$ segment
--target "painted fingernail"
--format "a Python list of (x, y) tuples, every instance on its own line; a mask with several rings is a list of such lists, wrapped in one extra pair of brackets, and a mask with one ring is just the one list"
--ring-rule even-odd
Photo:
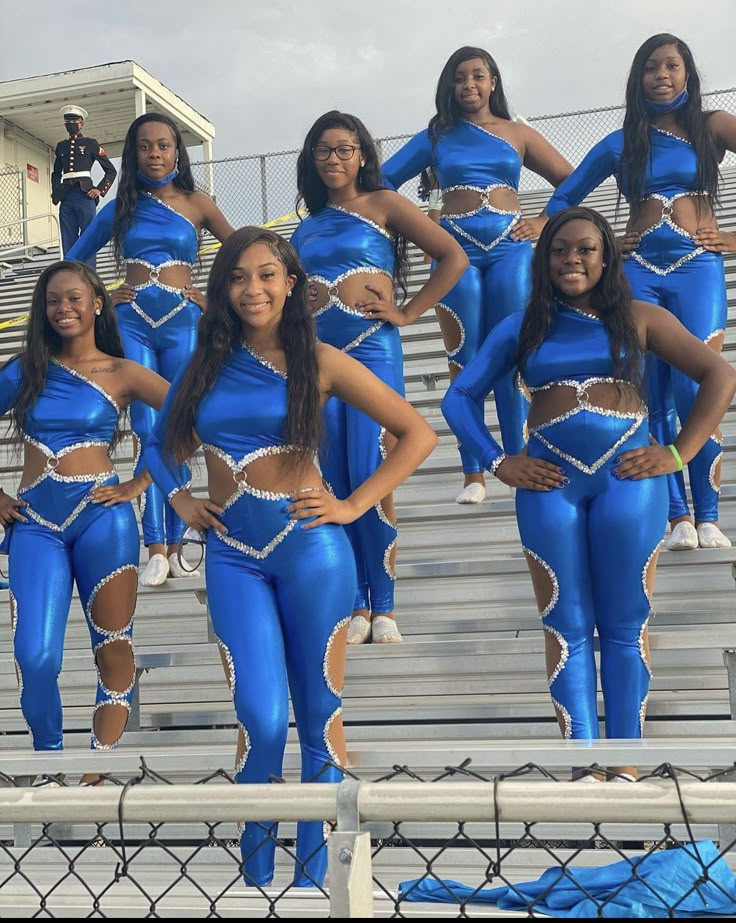
[(570, 483), (570, 479), (566, 477), (563, 478), (563, 482), (566, 486), (567, 485)]

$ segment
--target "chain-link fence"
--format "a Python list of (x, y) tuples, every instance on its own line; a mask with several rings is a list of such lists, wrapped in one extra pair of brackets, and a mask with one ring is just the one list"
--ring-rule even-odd
[[(64, 777), (43, 777), (34, 788), (17, 788), (9, 776), (0, 790), (0, 913), (8, 916), (231, 916), (426, 916), (428, 903), (449, 903), (446, 914), (463, 917), (479, 914), (478, 903), (527, 915), (618, 916), (676, 916), (706, 912), (736, 915), (736, 774), (734, 769), (699, 775), (664, 764), (635, 783), (570, 783), (533, 764), (490, 778), (474, 771), (468, 761), (426, 778), (401, 765), (372, 782), (349, 779), (340, 784), (234, 785), (226, 772), (213, 773), (194, 785), (173, 785), (141, 761), (141, 773), (124, 781), (107, 775), (105, 786), (79, 787)], [(329, 861), (326, 884), (316, 881), (309, 889), (294, 886), (296, 820), (323, 820)], [(263, 831), (262, 842), (276, 846), (274, 880), (262, 886), (245, 885), (237, 822), (245, 818)], [(18, 845), (13, 825), (30, 827), (26, 845)], [(606, 771), (595, 765), (589, 768), (602, 777)]]
[[(293, 150), (193, 164), (195, 179), (204, 190), (213, 189), (218, 205), (234, 227), (250, 224), (262, 224), (292, 213), (295, 205), (296, 191), (296, 162), (299, 151)], [(607, 134), (622, 126), (625, 107), (612, 106), (594, 109), (529, 117), (528, 121), (574, 165), (578, 164), (593, 145)], [(715, 91), (705, 95), (705, 109), (724, 110), (736, 113), (736, 88)], [(376, 139), (382, 162), (394, 154), (412, 135), (407, 134)], [(521, 191), (549, 188), (547, 183), (534, 173), (523, 168), (520, 185)], [(417, 199), (417, 181), (413, 180), (400, 190), (410, 198)], [(736, 155), (728, 152), (721, 167), (736, 166)]]
[(24, 226), (20, 221), (24, 217), (23, 186), (23, 172), (15, 169), (7, 169), (0, 172), (0, 247), (19, 245), (24, 244)]

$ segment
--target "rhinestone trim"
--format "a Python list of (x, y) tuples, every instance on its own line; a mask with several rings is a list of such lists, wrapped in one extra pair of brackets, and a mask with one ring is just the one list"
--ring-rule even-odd
[(483, 132), (493, 138), (506, 144), (514, 151), (521, 162), (523, 163), (523, 159), (517, 148), (511, 142), (504, 138), (495, 134), (486, 128), (471, 121), (463, 118), (461, 121), (465, 122), (469, 125)]
[[(130, 303), (130, 307), (153, 329), (160, 327), (177, 314), (188, 304), (188, 299), (183, 299), (170, 311), (158, 320), (153, 320), (135, 301)], [(179, 289), (168, 289), (174, 293), (179, 293)]]
[(243, 753), (241, 757), (235, 765), (234, 769), (234, 773), (236, 776), (242, 772), (248, 760), (251, 748), (252, 748), (250, 737), (244, 725), (238, 720), (237, 722), (239, 731), (243, 736), (244, 746)]
[(126, 632), (132, 631), (134, 616), (132, 616), (128, 622), (123, 628), (112, 630), (107, 630), (97, 624), (92, 617), (92, 607), (97, 595), (102, 588), (113, 579), (126, 571), (134, 571), (137, 575), (138, 567), (134, 564), (125, 564), (115, 569), (100, 580), (94, 587), (89, 597), (85, 613), (89, 623), (97, 632), (105, 637), (109, 640), (116, 640), (119, 638), (124, 637)]
[(720, 495), (720, 485), (716, 485), (716, 470), (718, 465), (722, 459), (722, 453), (720, 451), (711, 464), (708, 477), (711, 488), (716, 494)]
[[(94, 716), (99, 709), (108, 706), (120, 706), (125, 708), (129, 716), (131, 709), (131, 704), (126, 700), (119, 700), (116, 699), (98, 702), (93, 709), (93, 727), (94, 729)], [(93, 729), (91, 735), (91, 749), (95, 750), (108, 751), (115, 749), (118, 745), (124, 731), (120, 735), (116, 740), (109, 744), (102, 744), (98, 739)]]
[(396, 532), (397, 524), (396, 522), (392, 522), (388, 517), (382, 507), (381, 501), (379, 501), (374, 507), (380, 521), (389, 527)]
[(649, 696), (649, 693), (647, 692), (640, 706), (639, 713), (640, 731), (640, 735), (643, 739), (644, 733), (644, 729), (647, 705)]
[[(92, 500), (92, 490), (95, 488), (91, 488), (90, 490), (77, 505), (63, 523), (59, 524), (54, 523), (44, 518), (29, 506), (24, 508), (24, 513), (29, 516), (36, 522), (44, 527), (56, 532), (62, 532), (71, 525)], [(103, 483), (110, 478), (110, 473), (106, 472), (102, 477), (95, 479), (94, 483), (95, 485)], [(23, 490), (18, 490), (19, 497), (30, 488), (23, 488)]]
[(688, 140), (671, 132), (653, 125), (650, 125), (650, 128), (654, 131), (667, 136), (673, 138), (686, 144), (692, 147), (692, 143)]
[[(489, 244), (485, 244), (455, 223), (452, 219), (445, 215), (442, 216), (455, 233), (468, 240), (481, 249), (487, 252), (493, 249), (501, 242), (508, 237), (517, 223), (522, 219), (522, 212), (510, 213), (515, 214), (514, 218), (500, 235)], [(482, 206), (474, 212), (466, 214), (466, 218), (481, 212)]]
[(596, 321), (602, 324), (602, 319), (597, 315), (593, 314), (568, 303), (563, 301), (558, 300), (557, 304), (562, 307), (574, 312), (575, 313)]
[(233, 658), (229, 648), (221, 638), (217, 637), (217, 642), (221, 652), (224, 656), (228, 666), (227, 681), (230, 693), (234, 698), (235, 692), (235, 667)]
[(643, 591), (650, 608), (650, 613), (651, 615), (652, 598), (650, 594), (647, 582), (647, 574), (652, 561), (657, 554), (660, 548), (661, 542), (658, 542), (647, 559), (642, 570), (642, 585)]
[[(126, 698), (133, 690), (136, 684), (136, 671), (135, 654), (133, 646), (133, 641), (129, 634), (119, 638), (107, 638), (95, 646), (94, 651), (95, 663), (99, 687), (107, 697), (111, 699)], [(133, 660), (133, 677), (129, 685), (125, 690), (119, 691), (109, 689), (104, 682), (96, 657), (99, 650), (108, 645), (120, 641), (127, 642), (130, 647)]]
[(355, 212), (333, 203), (327, 202), (326, 207), (358, 219), (364, 222), (372, 227), (386, 238), (393, 241), (395, 237), (387, 230), (379, 225), (371, 219), (359, 213)]
[(435, 307), (435, 309), (440, 308), (444, 310), (453, 317), (459, 328), (460, 332), (460, 340), (458, 346), (452, 351), (446, 351), (448, 361), (454, 361), (454, 359), (461, 351), (464, 345), (466, 337), (466, 331), (461, 319), (457, 313), (445, 303), (439, 302)]
[(649, 619), (648, 617), (642, 625), (638, 637), (638, 646), (641, 659), (650, 679), (651, 679), (653, 675), (651, 667), (646, 658), (646, 652), (644, 644), (644, 634), (648, 625)]
[(665, 269), (656, 266), (642, 257), (635, 251), (629, 255), (645, 268), (654, 273), (660, 276), (666, 276), (680, 268), (685, 264), (696, 257), (705, 252), (704, 248), (699, 247), (682, 257)]
[(287, 372), (281, 370), (259, 353), (245, 341), (241, 341), (241, 345), (246, 352), (252, 356), (255, 360), (281, 378), (285, 380), (287, 379)]
[(551, 675), (548, 678), (548, 685), (550, 689), (556, 679), (565, 667), (569, 656), (569, 647), (568, 643), (562, 634), (556, 629), (549, 625), (544, 624), (543, 627), (545, 631), (553, 635), (560, 645), (560, 659)]
[(559, 597), (559, 583), (556, 574), (547, 562), (532, 550), (522, 545), (522, 551), (544, 568), (550, 578), (552, 585), (552, 592), (550, 600), (545, 608), (539, 614), (542, 619), (546, 618), (552, 611), (557, 604)]
[(550, 451), (567, 461), (582, 472), (588, 475), (592, 475), (601, 468), (630, 437), (634, 434), (646, 417), (642, 416), (637, 418), (621, 437), (598, 459), (590, 466), (582, 462), (573, 456), (555, 446), (536, 430), (530, 431), (530, 437), (533, 436), (537, 439)]
[(337, 289), (340, 283), (357, 274), (382, 275), (393, 281), (389, 273), (380, 268), (372, 266), (365, 266), (361, 267), (355, 267), (341, 273), (331, 280), (323, 276), (316, 274), (309, 275), (308, 282), (323, 285), (327, 290), (329, 298), (328, 303), (313, 314), (316, 318), (333, 306), (337, 307), (344, 312), (360, 318), (366, 320), (365, 316), (362, 312), (351, 307), (341, 300)]
[(352, 341), (343, 347), (341, 351), (347, 353), (362, 343), (367, 338), (379, 330), (380, 328), (386, 324), (386, 321), (381, 320), (365, 330)]
[(507, 457), (506, 453), (501, 452), (490, 464), (487, 469), (493, 476), (497, 476), (497, 471), (501, 464)]
[(342, 706), (338, 706), (328, 719), (325, 724), (323, 731), (323, 738), (327, 752), (331, 760), (338, 766), (343, 768), (343, 764), (339, 758), (330, 739), (329, 733), (333, 722), (342, 715), (343, 710)]
[[(259, 499), (272, 500), (276, 501), (291, 499), (291, 492), (281, 493), (258, 489), (248, 485), (246, 468), (253, 462), (261, 457), (272, 456), (297, 451), (297, 447), (291, 444), (266, 446), (245, 455), (239, 462), (220, 447), (210, 444), (203, 444), (202, 449), (215, 455), (228, 465), (238, 485), (237, 490), (226, 502), (225, 509), (233, 505), (242, 494), (246, 493)], [(237, 480), (237, 475), (243, 475), (242, 480)]]
[(563, 719), (564, 727), (564, 739), (572, 739), (572, 721), (571, 716), (567, 709), (557, 700), (552, 696), (551, 698), (553, 705), (559, 712)]
[(247, 556), (252, 557), (258, 560), (264, 560), (278, 546), (297, 525), (297, 520), (290, 520), (281, 532), (280, 532), (262, 549), (257, 549), (240, 541), (218, 531), (214, 531), (215, 537), (224, 543), (240, 551)]
[(383, 566), (386, 573), (391, 580), (395, 582), (397, 578), (396, 571), (391, 566), (390, 560), (391, 554), (397, 544), (397, 540), (395, 537), (385, 550), (383, 560)]
[(185, 490), (189, 490), (193, 484), (191, 479), (184, 484), (178, 486), (171, 490), (167, 496), (167, 499), (170, 505), (173, 498), (179, 493)]
[(53, 356), (50, 361), (58, 366), (74, 377), (84, 382), (98, 391), (114, 408), (119, 415), (121, 413), (121, 409), (117, 403), (99, 384), (83, 375), (82, 373), (68, 366)]
[(139, 195), (144, 195), (151, 199), (163, 207), (172, 212), (189, 224), (192, 228), (197, 236), (199, 238), (199, 231), (190, 219), (169, 205), (157, 196), (147, 191), (139, 191)]
[(715, 338), (722, 335), (725, 336), (725, 329), (720, 328), (716, 330), (711, 333), (705, 338), (703, 342), (707, 345)]
[(388, 455), (385, 442), (386, 432), (385, 427), (381, 427), (378, 438), (378, 443), (380, 456), (383, 462), (385, 461)]
[(343, 628), (351, 621), (349, 616), (337, 622), (328, 639), (323, 660), (323, 676), (328, 690), (339, 699), (342, 695), (342, 689), (336, 689), (329, 671), (329, 662), (331, 651), (338, 633)]
[(508, 189), (513, 192), (517, 192), (515, 187), (502, 183), (496, 183), (483, 187), (467, 184), (461, 184), (443, 188), (442, 194), (455, 191), (472, 191), (480, 194), (481, 203), (475, 210), (463, 213), (443, 213), (442, 217), (449, 219), (472, 217), (484, 209), (495, 214), (504, 215), (515, 215), (521, 218), (521, 214), (518, 209), (499, 209), (490, 202), (490, 194), (497, 189)]

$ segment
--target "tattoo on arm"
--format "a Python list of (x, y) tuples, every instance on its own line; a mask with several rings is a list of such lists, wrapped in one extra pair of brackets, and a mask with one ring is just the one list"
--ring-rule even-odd
[(112, 373), (120, 369), (123, 365), (122, 361), (119, 360), (114, 362), (108, 366), (96, 366), (91, 369), (91, 374), (100, 373)]

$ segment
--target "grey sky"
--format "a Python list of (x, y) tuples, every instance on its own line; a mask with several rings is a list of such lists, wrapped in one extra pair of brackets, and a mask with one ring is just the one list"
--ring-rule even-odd
[(0, 81), (132, 58), (216, 124), (215, 157), (297, 148), (313, 119), (328, 108), (341, 108), (359, 115), (376, 136), (416, 131), (428, 122), (439, 71), (450, 53), (463, 44), (485, 46), (498, 61), (512, 108), (528, 116), (619, 103), (634, 51), (649, 34), (674, 31), (690, 44), (708, 90), (736, 86), (733, 46), (736, 38), (736, 3), (731, 0), (667, 0), (664, 4), (639, 0), (524, 0), (474, 3), (451, 0), (189, 0), (159, 3), (142, 0), (95, 4), (93, 0), (38, 1), (31, 6), (0, 0), (2, 39)]

